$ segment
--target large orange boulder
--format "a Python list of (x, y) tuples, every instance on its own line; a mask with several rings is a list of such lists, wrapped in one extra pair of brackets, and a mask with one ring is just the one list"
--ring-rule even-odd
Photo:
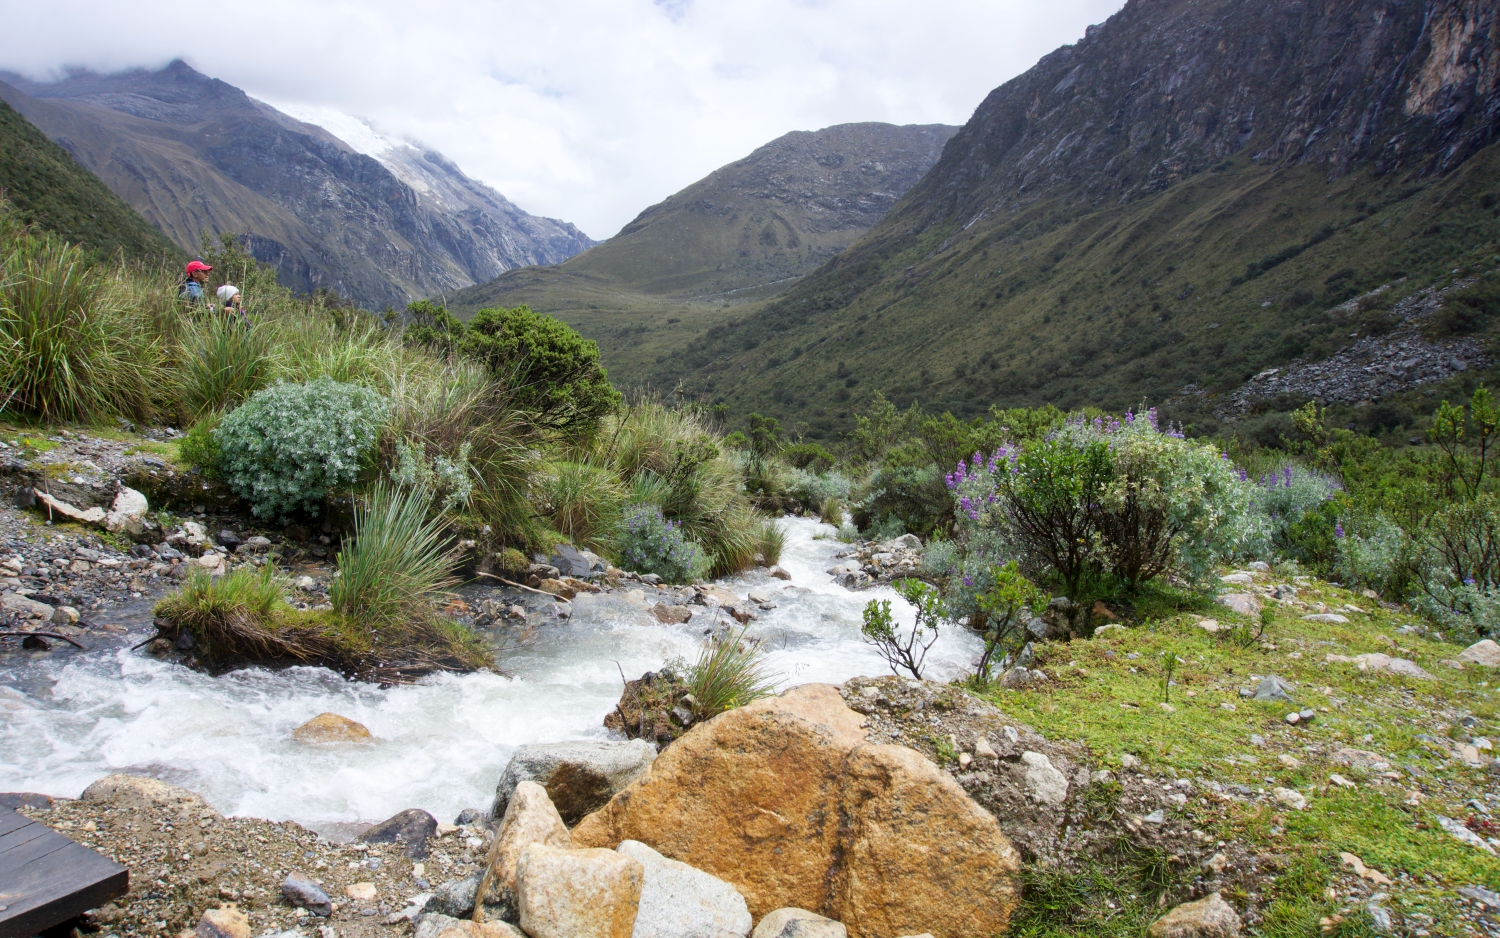
[(849, 709), (832, 685), (807, 685), (726, 713), (691, 730), (659, 756), (645, 773), (572, 831), (574, 847), (614, 847), (624, 840), (639, 840), (668, 857), (715, 875), (739, 888), (756, 919), (784, 906), (806, 909), (843, 922), (853, 938), (929, 933), (939, 938), (987, 937), (1004, 931), (1018, 898), (1019, 857), (993, 816), (974, 803), (952, 779), (915, 750), (867, 742), (860, 715)]

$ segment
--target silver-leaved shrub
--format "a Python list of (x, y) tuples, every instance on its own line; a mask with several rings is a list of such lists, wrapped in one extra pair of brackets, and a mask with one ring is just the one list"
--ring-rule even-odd
[(328, 490), (353, 485), (373, 458), (379, 432), (388, 410), (387, 400), (371, 389), (322, 377), (304, 384), (279, 384), (254, 393), (244, 404), (226, 416), (213, 432), (220, 449), (222, 475), (233, 491), (249, 503), (256, 517), (284, 517), (300, 510), (316, 515)]

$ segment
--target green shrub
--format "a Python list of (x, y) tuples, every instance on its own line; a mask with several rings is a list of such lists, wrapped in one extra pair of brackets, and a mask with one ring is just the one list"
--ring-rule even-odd
[(366, 499), (355, 506), (353, 538), (337, 553), (339, 575), (329, 588), (329, 601), (338, 615), (357, 628), (377, 631), (432, 619), (438, 593), (457, 582), (450, 576), (458, 558), (439, 516), (432, 515), (432, 494), (420, 488), (401, 488), (378, 481)]
[(43, 422), (96, 422), (112, 415), (148, 420), (154, 411), (153, 389), (162, 382), (163, 344), (154, 324), (124, 292), (122, 283), (87, 263), (81, 250), (51, 236), (12, 235), (0, 243), (0, 390), (0, 405)]
[(1500, 498), (1485, 492), (1475, 499), (1450, 506), (1434, 515), (1424, 529), (1413, 565), (1416, 590), (1413, 603), (1440, 625), (1490, 635), (1500, 631)]
[(459, 341), (459, 351), (481, 362), (512, 389), (514, 405), (530, 413), (540, 425), (585, 436), (620, 403), (620, 396), (607, 380), (596, 343), (586, 340), (562, 321), (523, 307), (480, 309)]
[(939, 636), (939, 624), (950, 616), (938, 590), (918, 580), (900, 580), (894, 584), (896, 591), (917, 609), (915, 621), (910, 631), (899, 627), (890, 613), (890, 600), (871, 600), (864, 609), (861, 631), (863, 640), (877, 649), (896, 675), (905, 669), (914, 679), (921, 680), (926, 655)]
[(793, 467), (817, 473), (823, 473), (832, 469), (836, 463), (834, 456), (818, 443), (800, 443), (783, 447), (781, 456)]
[(451, 355), (466, 331), (464, 324), (449, 313), (445, 307), (435, 305), (425, 299), (408, 304), (407, 311), (409, 322), (403, 331), (402, 340), (409, 345), (430, 349), (445, 357)]
[(967, 626), (981, 635), (984, 644), (982, 653), (975, 666), (974, 682), (981, 687), (990, 684), (992, 667), (998, 662), (1019, 655), (1029, 635), (1025, 627), (1030, 619), (1040, 614), (1050, 598), (1021, 574), (1014, 560), (1002, 567), (994, 567), (990, 572), (990, 587), (976, 599), (978, 615), (968, 617)]
[(384, 398), (367, 388), (322, 378), (305, 384), (281, 384), (256, 392), (245, 404), (225, 416), (214, 434), (220, 446), (222, 475), (235, 493), (248, 502), (257, 517), (285, 516), (300, 509), (316, 514), (328, 490), (355, 484), (362, 470), (372, 462), (380, 426), (389, 409)]
[(236, 406), (269, 382), (273, 366), (271, 354), (272, 342), (271, 329), (248, 326), (239, 320), (218, 316), (206, 316), (185, 329), (179, 363), (176, 369), (177, 392), (186, 416), (191, 420), (210, 413), (221, 413)]
[(442, 511), (459, 510), (466, 507), (473, 493), (472, 467), (469, 462), (471, 444), (467, 441), (460, 443), (455, 458), (450, 458), (440, 453), (429, 458), (422, 445), (400, 439), (396, 443), (396, 464), (388, 473), (393, 482), (402, 488), (419, 489), (432, 493)]
[(214, 433), (220, 421), (219, 415), (211, 414), (193, 425), (186, 434), (177, 441), (179, 457), (183, 463), (196, 469), (203, 475), (209, 478), (220, 478), (222, 455), (217, 438)]
[(952, 501), (944, 487), (942, 474), (934, 465), (883, 467), (874, 473), (863, 496), (853, 507), (854, 519), (861, 531), (869, 532), (878, 528), (883, 536), (894, 536), (910, 532), (926, 538), (951, 526), (953, 516)]
[(784, 487), (785, 492), (808, 510), (820, 510), (822, 505), (831, 497), (846, 503), (851, 497), (852, 485), (848, 478), (837, 472), (817, 473), (807, 470), (793, 468), (787, 472)]
[(618, 538), (617, 556), (623, 569), (659, 576), (668, 583), (683, 584), (704, 578), (709, 571), (709, 562), (700, 547), (686, 536), (680, 524), (666, 519), (655, 505), (636, 504), (625, 508)]

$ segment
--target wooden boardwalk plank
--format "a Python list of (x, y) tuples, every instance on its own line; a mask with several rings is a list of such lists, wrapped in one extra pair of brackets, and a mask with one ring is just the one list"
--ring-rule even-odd
[(9, 808), (0, 807), (0, 938), (29, 938), (47, 927), (69, 920), (129, 891), (128, 869)]

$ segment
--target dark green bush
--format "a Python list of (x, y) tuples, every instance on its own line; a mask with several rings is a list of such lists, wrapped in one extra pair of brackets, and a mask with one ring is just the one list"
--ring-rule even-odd
[(466, 328), (462, 322), (453, 316), (444, 307), (422, 300), (408, 304), (407, 311), (409, 322), (401, 336), (407, 345), (432, 349), (445, 356), (453, 353), (457, 344), (465, 334)]
[(186, 464), (196, 469), (203, 475), (209, 478), (218, 478), (220, 474), (221, 453), (218, 441), (213, 431), (217, 428), (220, 419), (217, 414), (211, 414), (198, 422), (177, 442), (179, 457)]
[(619, 393), (610, 385), (595, 342), (584, 339), (562, 321), (521, 307), (480, 309), (457, 344), (460, 352), (485, 364), (498, 379), (511, 387), (513, 405), (529, 413), (538, 425), (576, 435), (589, 435), (604, 416), (614, 410), (620, 399)]
[(818, 443), (799, 443), (785, 447), (782, 452), (783, 458), (797, 468), (821, 473), (829, 470), (835, 465), (835, 457)]

